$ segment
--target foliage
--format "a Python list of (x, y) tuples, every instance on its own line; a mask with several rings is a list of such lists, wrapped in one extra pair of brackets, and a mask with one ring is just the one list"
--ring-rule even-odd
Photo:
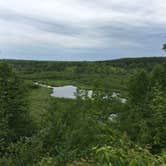
[(163, 45), (163, 50), (166, 51), (166, 44)]
[[(9, 65), (5, 63), (0, 63), (0, 165), (11, 166), (92, 166), (96, 165), (103, 166), (164, 166), (166, 162), (166, 127), (166, 99), (166, 81), (165, 77), (166, 73), (166, 65), (162, 63), (163, 59), (150, 58), (150, 59), (143, 58), (141, 59), (128, 59), (111, 61), (95, 62), (46, 62), (24, 61), (8, 61)], [(85, 83), (84, 87), (93, 89), (93, 93), (91, 98), (88, 97), (87, 91), (78, 90), (76, 94), (77, 99), (59, 99), (50, 97), (50, 90), (34, 86), (33, 81), (36, 80), (48, 83), (57, 83), (59, 84), (71, 82), (79, 84)], [(122, 102), (122, 97), (127, 98), (126, 102)], [(161, 63), (152, 70), (156, 63)], [(122, 87), (119, 83), (123, 83)]]
[[(120, 123), (120, 127), (122, 131), (127, 131), (127, 133), (131, 139), (139, 144), (144, 145), (149, 144), (151, 147), (151, 151), (155, 153), (161, 152), (162, 149), (166, 149), (166, 144), (165, 139), (166, 137), (165, 132), (166, 134), (165, 128), (166, 124), (165, 122), (166, 114), (165, 109), (166, 111), (165, 90), (164, 82), (162, 77), (166, 74), (165, 65), (162, 66), (159, 66), (153, 70), (151, 74), (148, 78), (146, 72), (142, 71), (137, 74), (130, 80), (129, 87), (129, 99), (124, 108), (125, 111), (119, 113), (119, 117)], [(156, 73), (161, 73), (163, 74), (156, 75)]]
[(25, 97), (25, 88), (23, 83), (12, 71), (5, 63), (1, 63), (3, 64), (0, 64), (0, 116), (0, 125), (1, 127), (0, 138), (6, 139), (6, 141), (14, 141), (18, 140), (21, 136), (27, 136), (31, 135), (33, 131), (32, 124), (29, 117), (27, 110), (27, 107)]
[(96, 81), (98, 82), (98, 88), (101, 89), (106, 85), (113, 90), (115, 89), (124, 93), (126, 92), (127, 82), (128, 77), (132, 75), (139, 69), (143, 69), (146, 71), (151, 71), (156, 64), (162, 64), (166, 58), (160, 57), (151, 57), (149, 58), (128, 58), (109, 61), (91, 62), (62, 62), (40, 61), (35, 61), (13, 60), (6, 60), (7, 62), (21, 78), (28, 80), (36, 81), (55, 86), (70, 84), (75, 85), (82, 88), (92, 88)]
[(95, 156), (97, 165), (100, 166), (127, 166), (125, 165), (132, 166), (164, 166), (165, 162), (164, 156), (160, 157), (156, 156), (154, 156), (147, 150), (140, 147), (134, 146), (136, 147), (130, 147), (131, 145), (130, 146), (126, 145), (123, 143), (124, 144), (120, 147), (105, 146), (98, 148), (94, 148), (95, 152)]

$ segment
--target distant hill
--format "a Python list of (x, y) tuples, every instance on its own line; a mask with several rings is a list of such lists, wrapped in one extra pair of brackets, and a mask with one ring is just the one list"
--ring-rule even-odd
[(15, 68), (24, 68), (26, 69), (34, 67), (41, 67), (50, 70), (50, 68), (58, 68), (58, 66), (61, 70), (63, 67), (70, 66), (80, 66), (81, 64), (82, 68), (84, 66), (96, 64), (97, 65), (104, 65), (108, 66), (111, 65), (115, 67), (119, 67), (128, 69), (133, 68), (144, 68), (149, 70), (155, 66), (157, 64), (161, 64), (165, 62), (166, 62), (166, 57), (143, 57), (139, 58), (125, 58), (112, 60), (100, 61), (91, 62), (87, 61), (81, 61), (83, 62), (77, 61), (43, 61), (25, 60), (0, 60), (1, 61), (5, 61), (7, 62)]
[(102, 61), (97, 63), (103, 63), (107, 65), (111, 65), (110, 64), (121, 67), (130, 68), (134, 68), (139, 67), (143, 68), (150, 67), (150, 68), (158, 64), (161, 64), (166, 62), (166, 57), (143, 57), (139, 58), (125, 58), (112, 60)]
[(105, 87), (109, 87), (114, 90), (116, 89), (124, 92), (127, 88), (127, 82), (129, 77), (139, 70), (142, 69), (146, 70), (147, 72), (151, 72), (155, 65), (160, 64), (166, 62), (166, 57), (144, 57), (142, 58), (128, 58), (112, 60), (104, 61), (100, 61), (90, 62), (86, 61), (80, 62), (73, 62), (51, 61), (41, 61), (19, 60), (0, 60), (1, 61), (6, 61), (13, 69), (18, 75), (20, 77), (27, 80), (37, 81), (43, 83), (54, 86), (61, 85), (73, 85), (90, 88), (97, 84), (98, 88)]

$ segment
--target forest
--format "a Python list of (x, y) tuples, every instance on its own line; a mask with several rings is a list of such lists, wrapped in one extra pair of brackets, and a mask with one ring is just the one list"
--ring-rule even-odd
[[(64, 62), (42, 61), (10, 60), (0, 60), (0, 166), (166, 166), (166, 57), (150, 57), (148, 58), (128, 58), (115, 60), (90, 62), (86, 61), (82, 62)], [(74, 85), (78, 87), (75, 99), (50, 97), (51, 89), (33, 84), (36, 82), (52, 86)], [(87, 93), (82, 93), (81, 89), (94, 91), (90, 98)], [(112, 95), (115, 91), (119, 95), (115, 97)], [(125, 98), (125, 102), (120, 101), (120, 97)]]

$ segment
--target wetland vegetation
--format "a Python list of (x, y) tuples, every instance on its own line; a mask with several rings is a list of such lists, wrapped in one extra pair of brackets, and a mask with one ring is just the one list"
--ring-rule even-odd
[[(101, 166), (165, 166), (166, 162), (166, 87), (166, 59), (162, 57), (138, 58), (96, 62), (59, 62), (8, 60), (0, 60), (0, 166)], [(78, 88), (75, 94), (76, 99), (51, 97), (52, 89), (34, 84), (36, 82), (55, 87), (71, 85)], [(78, 89), (83, 89), (87, 92), (93, 90), (92, 98), (88, 98), (88, 93), (83, 93)], [(125, 98), (127, 102), (121, 102), (120, 98)], [(118, 97), (112, 95), (116, 92)]]

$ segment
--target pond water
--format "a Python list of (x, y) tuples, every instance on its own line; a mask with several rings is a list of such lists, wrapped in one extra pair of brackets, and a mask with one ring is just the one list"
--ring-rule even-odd
[[(52, 92), (51, 96), (60, 98), (64, 98), (75, 99), (76, 97), (75, 95), (77, 91), (77, 87), (70, 85), (66, 86), (58, 87), (53, 87), (53, 94)], [(91, 97), (92, 93), (92, 91), (90, 90), (88, 91), (86, 92), (88, 92), (88, 96)], [(85, 92), (85, 90), (82, 90), (82, 92)]]
[(69, 98), (73, 99), (76, 98), (75, 95), (77, 88), (77, 87), (71, 85), (69, 86), (57, 87), (53, 87), (53, 91), (51, 95), (51, 96), (61, 98)]
[[(41, 84), (37, 82), (34, 83), (34, 84), (42, 87), (54, 89), (53, 90), (51, 94), (52, 97), (63, 98), (75, 99), (76, 97), (75, 95), (77, 91), (77, 87), (72, 85), (65, 86), (55, 87), (50, 86), (43, 84)], [(88, 91), (88, 96), (91, 97), (92, 95), (92, 90), (88, 90), (87, 93)], [(80, 90), (83, 92), (85, 92), (85, 90)]]
[[(52, 97), (62, 98), (75, 99), (76, 97), (75, 95), (77, 91), (77, 87), (72, 85), (58, 87), (54, 87), (43, 84), (37, 83), (38, 82), (34, 83), (39, 86), (53, 89), (53, 90), (51, 94)], [(118, 95), (120, 94), (113, 92), (112, 97), (117, 98), (123, 103), (127, 102), (126, 101), (126, 99), (122, 98), (121, 99)], [(91, 91), (93, 90), (88, 90), (87, 92), (88, 97), (91, 97), (93, 92)], [(81, 90), (81, 92), (86, 92), (85, 90)]]

